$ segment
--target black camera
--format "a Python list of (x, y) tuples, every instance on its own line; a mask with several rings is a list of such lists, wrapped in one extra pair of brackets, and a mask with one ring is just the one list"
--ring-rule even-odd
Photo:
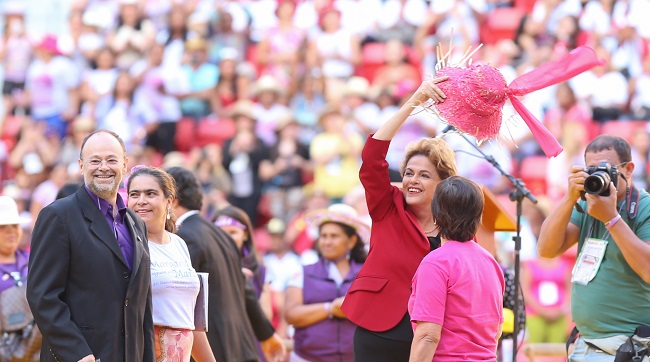
[(610, 196), (609, 187), (610, 182), (613, 182), (614, 186), (617, 187), (619, 173), (616, 167), (607, 162), (602, 162), (597, 166), (588, 166), (586, 171), (589, 175), (584, 182), (584, 188), (586, 193), (595, 194), (602, 196)]

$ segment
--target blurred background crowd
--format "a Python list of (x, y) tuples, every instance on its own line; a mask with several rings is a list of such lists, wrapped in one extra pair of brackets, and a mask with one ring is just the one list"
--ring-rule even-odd
[[(461, 59), (466, 50), (484, 44), (473, 56), (473, 62), (487, 62), (498, 68), (508, 81), (581, 45), (591, 46), (606, 63), (565, 83), (532, 93), (523, 99), (524, 104), (560, 140), (565, 152), (548, 161), (510, 106), (504, 109), (501, 137), (481, 144), (482, 151), (493, 156), (507, 172), (522, 178), (541, 203), (524, 207), (523, 285), (530, 316), (567, 331), (569, 261), (538, 259), (535, 250), (536, 235), (549, 205), (564, 195), (569, 166), (582, 163), (586, 142), (602, 132), (623, 136), (632, 144), (636, 185), (647, 186), (650, 107), (650, 0), (171, 0), (0, 0), (3, 95), (0, 146), (0, 189), (16, 200), (23, 214), (33, 220), (24, 224), (26, 248), (29, 244), (30, 229), (40, 210), (52, 201), (62, 186), (82, 180), (77, 163), (81, 141), (92, 129), (105, 128), (117, 132), (126, 141), (130, 165), (182, 166), (194, 171), (203, 184), (206, 200), (203, 212), (208, 218), (229, 203), (244, 209), (257, 229), (255, 243), (269, 271), (272, 290), (282, 292), (296, 269), (314, 259), (311, 250), (317, 231), (306, 228), (305, 212), (344, 201), (366, 216), (364, 192), (359, 183), (360, 152), (367, 136), (389, 118), (422, 81), (435, 75), (436, 46), (441, 43), (443, 55), (452, 43), (450, 62)], [(507, 194), (513, 186), (462, 137), (448, 133), (445, 138), (456, 152), (459, 172), (493, 191), (507, 208), (515, 209)], [(412, 115), (394, 140), (387, 156), (394, 181), (400, 181), (399, 164), (405, 144), (420, 137), (440, 135), (446, 125), (430, 111)], [(511, 264), (512, 242), (509, 234), (502, 234), (498, 248), (501, 263)], [(275, 323), (286, 336), (280, 301), (274, 301)], [(542, 335), (533, 331), (528, 336), (535, 341), (566, 339)]]

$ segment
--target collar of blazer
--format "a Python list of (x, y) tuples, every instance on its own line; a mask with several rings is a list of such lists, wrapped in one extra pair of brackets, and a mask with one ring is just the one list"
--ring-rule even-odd
[[(145, 245), (148, 247), (144, 242), (144, 240), (147, 240), (144, 228), (139, 228), (136, 224), (134, 216), (132, 215), (133, 211), (127, 208), (126, 219), (128, 220), (129, 228), (132, 237), (133, 243), (133, 252), (132, 275), (136, 275), (139, 268), (142, 260), (145, 253)], [(147, 255), (147, 259), (145, 262), (149, 263), (148, 253)]]
[[(90, 224), (90, 229), (104, 245), (106, 245), (117, 258), (123, 263), (125, 267), (129, 267), (118, 244), (114, 233), (98, 206), (93, 200), (84, 187), (80, 187), (76, 194), (77, 199), (83, 214)], [(130, 210), (127, 210), (127, 227), (129, 230), (133, 241), (134, 259), (132, 265), (132, 274), (136, 273), (143, 254), (145, 236), (144, 235), (144, 230), (138, 227), (132, 215), (129, 214)]]

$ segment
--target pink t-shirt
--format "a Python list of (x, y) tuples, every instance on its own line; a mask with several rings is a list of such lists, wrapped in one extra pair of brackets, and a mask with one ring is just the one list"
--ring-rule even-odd
[(416, 321), (432, 322), (442, 326), (440, 341), (433, 360), (437, 362), (450, 361), (496, 361), (497, 333), (500, 325), (503, 321), (503, 296), (505, 285), (503, 272), (500, 266), (488, 252), (474, 241), (464, 242), (448, 241), (438, 249), (430, 253), (424, 258), (414, 276), (412, 286), (412, 292), (408, 306), (414, 330)]
[[(555, 264), (550, 265), (546, 265), (534, 259), (523, 263), (523, 267), (528, 269), (531, 277), (530, 285), (533, 296), (541, 306), (548, 307), (560, 307), (568, 297), (567, 280), (569, 273), (573, 266), (566, 258), (559, 258)], [(527, 306), (526, 311), (526, 315), (537, 315), (533, 309)]]

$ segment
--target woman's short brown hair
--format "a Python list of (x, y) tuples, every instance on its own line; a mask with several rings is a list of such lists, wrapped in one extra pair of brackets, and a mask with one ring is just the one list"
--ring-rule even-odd
[(400, 166), (400, 173), (402, 177), (407, 164), (411, 158), (417, 155), (423, 155), (429, 159), (436, 169), (441, 180), (443, 180), (451, 176), (454, 176), (458, 174), (455, 160), (455, 153), (444, 140), (436, 138), (424, 138), (410, 143), (406, 146), (405, 156)]
[(448, 240), (452, 240), (462, 242), (472, 240), (478, 230), (484, 206), (484, 197), (482, 192), (478, 185), (469, 179), (459, 176), (452, 176), (439, 183), (435, 192), (432, 203), (432, 213), (436, 222), (439, 227), (441, 236)]

